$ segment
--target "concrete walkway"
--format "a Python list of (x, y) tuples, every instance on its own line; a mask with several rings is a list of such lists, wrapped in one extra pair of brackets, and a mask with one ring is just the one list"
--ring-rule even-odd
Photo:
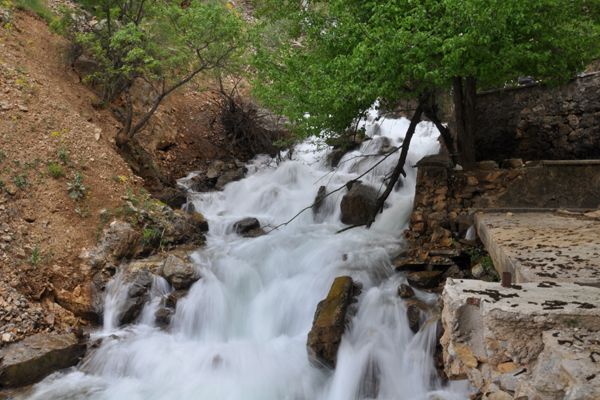
[(600, 222), (597, 218), (600, 214), (596, 212), (587, 213), (529, 212), (506, 212), (502, 213), (492, 212), (477, 213), (475, 218), (478, 235), (488, 251), (498, 272), (512, 272), (514, 283), (550, 281), (555, 282), (570, 282), (583, 285), (600, 287)]

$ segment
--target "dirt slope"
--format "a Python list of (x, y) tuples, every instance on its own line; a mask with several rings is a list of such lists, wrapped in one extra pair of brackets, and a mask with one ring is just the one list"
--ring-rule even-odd
[[(54, 295), (60, 288), (75, 292), (89, 277), (78, 256), (84, 248), (93, 246), (101, 229), (123, 204), (125, 195), (142, 189), (143, 181), (134, 175), (116, 151), (113, 139), (119, 124), (108, 111), (91, 107), (96, 98), (66, 63), (63, 55), (67, 45), (62, 38), (50, 32), (46, 24), (38, 18), (23, 12), (17, 12), (10, 26), (0, 27), (0, 345), (40, 330), (65, 330), (80, 323), (72, 314), (55, 303)], [(162, 108), (142, 137), (157, 163), (171, 179), (176, 179), (193, 170), (202, 169), (215, 158), (229, 158), (213, 97), (208, 94), (196, 93), (191, 89), (184, 93), (177, 93)], [(67, 185), (74, 182), (76, 174), (81, 174), (85, 188), (85, 198), (77, 201), (70, 198)]]

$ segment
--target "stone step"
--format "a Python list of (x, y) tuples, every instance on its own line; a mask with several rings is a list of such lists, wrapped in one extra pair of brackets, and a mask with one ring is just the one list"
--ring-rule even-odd
[[(442, 321), (445, 332), (441, 340), (444, 351), (445, 370), (450, 379), (469, 379), (473, 385), (484, 393), (502, 391), (518, 397), (519, 393), (528, 393), (529, 398), (559, 399), (563, 397), (535, 397), (542, 389), (543, 374), (550, 368), (559, 368), (554, 373), (562, 376), (563, 371), (559, 366), (546, 364), (546, 358), (556, 359), (558, 351), (549, 346), (550, 339), (544, 336), (545, 331), (557, 332), (559, 338), (570, 336), (579, 332), (600, 332), (600, 288), (579, 285), (570, 283), (543, 282), (514, 285), (510, 288), (503, 288), (500, 284), (475, 280), (462, 280), (448, 279), (442, 297), (443, 304)], [(583, 386), (585, 393), (592, 392), (588, 385), (598, 385), (596, 375), (600, 375), (600, 352), (596, 361), (590, 363), (574, 358), (565, 365), (577, 371), (576, 378), (558, 381), (546, 380), (546, 384), (554, 384), (556, 394), (560, 391), (567, 393), (575, 387)], [(593, 347), (599, 343), (591, 337), (587, 350), (591, 355)], [(571, 399), (598, 398), (594, 397), (567, 397)], [(587, 385), (580, 377), (590, 378)]]
[(548, 281), (553, 282), (571, 282), (586, 285), (600, 287), (600, 221), (591, 213), (524, 212), (504, 213), (485, 212), (476, 214), (475, 223), (479, 237), (488, 251), (499, 274), (510, 272), (513, 277), (513, 282), (519, 283)]

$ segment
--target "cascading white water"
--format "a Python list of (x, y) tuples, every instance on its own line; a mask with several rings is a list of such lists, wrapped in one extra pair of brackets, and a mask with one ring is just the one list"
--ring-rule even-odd
[[(394, 272), (389, 259), (402, 249), (402, 232), (411, 211), (416, 175), (414, 165), (421, 157), (438, 151), (437, 132), (430, 123), (420, 123), (409, 153), (406, 183), (389, 197), (389, 205), (370, 229), (357, 228), (336, 234), (341, 228), (339, 206), (343, 190), (330, 197), (316, 218), (310, 210), (286, 226), (259, 238), (242, 238), (233, 232), (232, 224), (239, 219), (251, 216), (272, 227), (288, 220), (300, 210), (313, 202), (319, 186), (324, 185), (331, 191), (358, 176), (383, 157), (377, 153), (388, 138), (393, 146), (399, 145), (409, 123), (406, 119), (375, 120), (373, 112), (364, 124), (369, 140), (358, 150), (345, 155), (336, 171), (325, 166), (326, 149), (307, 142), (297, 147), (293, 159), (278, 164), (264, 156), (253, 161), (248, 178), (228, 185), (223, 192), (192, 194), (194, 204), (210, 222), (207, 246), (195, 252), (194, 259), (202, 277), (179, 303), (169, 332), (153, 327), (153, 315), (158, 297), (165, 294), (164, 281), (154, 283), (154, 301), (149, 304), (137, 324), (120, 329), (113, 324), (120, 298), (117, 293), (107, 299), (107, 322), (105, 330), (95, 335), (103, 338), (103, 343), (77, 371), (53, 375), (35, 387), (32, 399), (95, 399), (306, 400), (342, 400), (365, 399), (375, 395), (377, 399), (463, 399), (467, 397), (463, 384), (442, 388), (434, 370), (432, 352), (435, 346), (435, 323), (425, 323), (416, 335), (408, 328), (405, 303), (396, 294), (397, 286), (406, 280)], [(334, 277), (348, 274), (363, 285), (357, 313), (343, 338), (335, 372), (319, 369), (308, 363), (306, 340), (317, 304), (327, 293)], [(398, 157), (390, 157), (361, 180), (381, 189), (384, 176), (393, 168)], [(430, 303), (435, 302), (435, 296), (418, 291), (419, 299)]]

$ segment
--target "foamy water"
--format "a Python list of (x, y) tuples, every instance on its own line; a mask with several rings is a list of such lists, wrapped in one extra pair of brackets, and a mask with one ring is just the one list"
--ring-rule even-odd
[[(387, 399), (466, 399), (464, 385), (443, 388), (433, 366), (432, 353), (435, 346), (436, 324), (424, 321), (423, 328), (415, 335), (408, 327), (405, 303), (396, 294), (397, 286), (406, 280), (394, 272), (389, 260), (403, 247), (402, 233), (412, 208), (416, 171), (413, 167), (422, 156), (438, 152), (437, 132), (431, 123), (420, 123), (413, 139), (406, 169), (407, 176), (401, 189), (392, 192), (387, 207), (370, 229), (358, 228), (336, 234), (341, 228), (339, 205), (345, 190), (330, 196), (317, 217), (309, 210), (292, 222), (265, 236), (251, 239), (238, 236), (232, 229), (233, 222), (245, 217), (256, 217), (267, 230), (288, 220), (301, 209), (313, 203), (319, 186), (326, 185), (330, 191), (359, 176), (383, 156), (361, 156), (377, 154), (387, 136), (392, 146), (399, 146), (410, 121), (404, 119), (375, 121), (373, 113), (364, 125), (371, 140), (364, 142), (360, 149), (344, 156), (337, 171), (327, 167), (325, 160), (328, 149), (322, 145), (306, 142), (295, 150), (293, 159), (278, 164), (265, 157), (258, 157), (249, 167), (249, 177), (227, 185), (224, 191), (192, 195), (194, 206), (210, 221), (207, 245), (192, 256), (202, 277), (179, 303), (168, 332), (154, 326), (153, 315), (159, 301), (170, 289), (164, 280), (156, 279), (153, 289), (153, 299), (146, 307), (138, 323), (124, 328), (118, 328), (115, 319), (122, 304), (122, 285), (115, 280), (106, 299), (105, 329), (93, 336), (103, 337), (103, 343), (79, 369), (66, 373), (55, 374), (36, 386), (32, 399), (97, 399), (305, 400), (344, 400), (372, 398)], [(357, 313), (343, 338), (335, 371), (320, 370), (308, 362), (306, 342), (318, 301), (325, 297), (334, 278), (341, 275), (350, 275), (363, 285)], [(395, 154), (363, 178), (363, 182), (383, 190), (383, 177), (393, 169), (398, 158)], [(422, 301), (433, 303), (436, 296), (416, 291)]]

